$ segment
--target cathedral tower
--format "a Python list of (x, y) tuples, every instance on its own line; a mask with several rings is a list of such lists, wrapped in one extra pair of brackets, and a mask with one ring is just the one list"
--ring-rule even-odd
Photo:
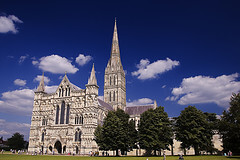
[(104, 101), (107, 103), (111, 104), (115, 110), (118, 108), (125, 110), (126, 104), (126, 92), (125, 75), (121, 61), (120, 54), (118, 38), (116, 20), (115, 21), (114, 30), (112, 42), (111, 55), (106, 68), (105, 70), (104, 83)]

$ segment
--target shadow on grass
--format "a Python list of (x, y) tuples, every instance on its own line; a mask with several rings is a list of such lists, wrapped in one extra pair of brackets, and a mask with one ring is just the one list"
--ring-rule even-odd
[(235, 156), (231, 157), (227, 157), (227, 158), (234, 159), (240, 159), (240, 156)]

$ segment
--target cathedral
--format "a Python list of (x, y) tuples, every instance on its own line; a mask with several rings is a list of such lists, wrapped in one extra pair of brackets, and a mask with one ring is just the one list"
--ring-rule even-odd
[[(104, 82), (104, 96), (103, 100), (98, 98), (98, 90), (99, 88), (95, 74), (94, 64), (93, 64), (91, 73), (88, 82), (85, 86), (84, 90), (71, 83), (66, 74), (63, 78), (57, 89), (54, 93), (46, 93), (44, 85), (44, 74), (35, 93), (30, 130), (29, 143), (28, 152), (40, 152), (50, 154), (62, 154), (73, 153), (79, 155), (86, 155), (91, 151), (98, 151), (98, 147), (94, 139), (94, 131), (99, 124), (103, 124), (103, 121), (109, 111), (119, 108), (123, 110), (130, 115), (130, 119), (134, 120), (137, 128), (140, 120), (140, 114), (151, 108), (155, 109), (157, 106), (156, 100), (153, 105), (137, 106), (132, 106), (130, 107), (126, 106), (126, 82), (125, 75), (121, 61), (120, 54), (116, 21), (115, 21), (110, 58), (105, 69)], [(180, 146), (181, 142), (174, 140), (170, 151), (166, 150), (166, 155), (176, 155), (182, 153)], [(222, 151), (222, 143), (218, 134), (214, 134), (213, 139), (214, 147)], [(139, 148), (128, 153), (128, 155), (143, 155), (145, 151)], [(191, 148), (185, 152), (188, 154), (194, 154), (193, 148)], [(114, 152), (110, 152), (111, 155), (114, 155)]]
[(149, 109), (150, 108), (157, 108), (156, 100), (153, 105), (128, 107), (126, 105), (126, 84), (125, 75), (121, 61), (117, 30), (116, 19), (115, 21), (110, 58), (105, 69), (104, 82), (104, 96), (103, 100), (98, 98), (98, 91), (99, 87), (96, 80), (94, 65), (93, 66), (88, 82), (85, 86), (84, 90), (71, 83), (66, 74), (63, 78), (56, 91), (50, 94), (45, 92), (44, 81), (44, 74), (35, 93), (30, 130), (29, 143), (28, 152), (38, 152), (60, 154), (74, 153), (80, 155), (85, 155), (92, 151), (98, 151), (98, 147), (94, 139), (94, 133), (96, 126), (103, 123), (103, 121), (109, 110), (115, 110), (118, 108), (122, 109), (129, 114), (131, 119), (135, 120), (137, 126), (140, 119), (140, 114)]

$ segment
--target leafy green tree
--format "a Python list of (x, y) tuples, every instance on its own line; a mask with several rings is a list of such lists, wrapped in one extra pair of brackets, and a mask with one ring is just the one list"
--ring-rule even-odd
[(212, 141), (211, 143), (212, 138), (212, 134), (210, 126), (207, 120), (207, 116), (204, 113), (193, 106), (189, 106), (183, 110), (178, 118), (177, 118), (175, 126), (176, 138), (178, 140), (182, 142), (181, 147), (185, 149), (190, 149), (188, 148), (193, 147), (195, 152), (195, 155), (199, 155), (200, 150), (207, 150), (207, 147), (212, 146)]
[(223, 147), (225, 151), (232, 151), (234, 155), (240, 155), (240, 113), (240, 93), (236, 94), (233, 94), (231, 98), (230, 105), (230, 106), (227, 112), (226, 109), (223, 113), (223, 114), (219, 123), (219, 130), (223, 140)]
[(7, 141), (9, 148), (18, 150), (23, 149), (24, 149), (24, 146), (26, 142), (24, 140), (24, 135), (21, 134), (17, 132), (15, 133), (14, 133), (12, 137), (7, 139)]
[(211, 140), (214, 134), (217, 132), (218, 128), (218, 124), (219, 120), (217, 118), (215, 113), (211, 113), (205, 112), (204, 114), (206, 117), (206, 119), (208, 123), (206, 127), (205, 128), (206, 133), (205, 136), (207, 137), (208, 141), (206, 141), (204, 146), (202, 146), (201, 150), (206, 150), (204, 151), (211, 153), (212, 155), (214, 151), (215, 153), (217, 150), (214, 146), (213, 141)]
[(100, 150), (106, 150), (106, 147), (104, 143), (104, 139), (102, 131), (102, 128), (99, 124), (95, 130), (94, 134), (95, 138), (94, 139), (98, 145)]
[(169, 121), (168, 114), (164, 111), (164, 107), (158, 107), (155, 109), (150, 109), (141, 114), (140, 120), (139, 131), (139, 143), (141, 147), (141, 148), (146, 149), (148, 155), (150, 155), (153, 150), (155, 155), (156, 155), (156, 151), (161, 151), (161, 149), (166, 149), (170, 150), (168, 146), (172, 144), (172, 140), (173, 134), (170, 119)]
[(104, 120), (103, 126), (98, 126), (95, 131), (95, 140), (99, 147), (103, 150), (115, 150), (116, 152), (117, 157), (118, 155), (119, 148), (122, 152), (127, 151), (136, 143), (136, 139), (137, 135), (133, 135), (137, 133), (131, 121), (129, 121), (129, 115), (124, 112), (123, 110), (119, 109), (116, 110), (118, 111), (109, 111), (108, 114)]

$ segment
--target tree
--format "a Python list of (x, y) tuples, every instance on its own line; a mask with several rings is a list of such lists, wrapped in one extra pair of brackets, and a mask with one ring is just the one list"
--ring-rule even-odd
[(136, 143), (136, 139), (135, 141), (137, 135), (133, 135), (136, 133), (134, 126), (130, 120), (129, 122), (129, 115), (124, 112), (123, 110), (119, 109), (116, 110), (118, 111), (109, 111), (105, 119), (102, 127), (100, 126), (97, 127), (94, 134), (95, 136), (95, 140), (101, 150), (114, 150), (116, 151), (116, 155), (117, 157), (119, 148), (122, 152), (127, 151)]
[[(191, 106), (189, 106), (183, 110), (178, 118), (177, 118), (175, 126), (176, 138), (178, 140), (182, 142), (181, 147), (184, 149), (188, 149), (193, 146), (195, 153), (195, 155), (199, 155), (200, 150), (207, 150), (208, 147), (212, 146), (212, 141), (211, 143), (212, 137), (212, 129), (210, 125), (207, 120), (208, 116), (201, 111), (196, 108), (197, 107)], [(209, 114), (209, 118), (211, 118), (212, 114), (211, 117)]]
[(14, 133), (12, 137), (7, 139), (7, 140), (9, 147), (9, 148), (18, 150), (23, 149), (24, 149), (24, 146), (26, 142), (24, 140), (24, 135), (21, 134), (17, 132), (15, 133)]
[(156, 155), (156, 151), (159, 151), (167, 149), (169, 150), (168, 146), (172, 144), (172, 140), (173, 134), (170, 119), (169, 121), (168, 114), (164, 111), (164, 107), (158, 107), (155, 109), (150, 109), (141, 114), (140, 120), (139, 131), (139, 143), (141, 147), (141, 148), (146, 149), (148, 155), (150, 155), (153, 150), (155, 155)]
[(232, 151), (234, 155), (240, 155), (240, 113), (240, 93), (236, 94), (233, 94), (230, 100), (230, 106), (228, 110), (229, 111), (223, 111), (223, 114), (219, 123), (219, 130), (222, 137), (224, 151)]
[(99, 124), (95, 130), (94, 134), (95, 138), (94, 139), (98, 145), (100, 150), (106, 150), (106, 147), (104, 143), (104, 139), (102, 131), (102, 128)]
[(205, 128), (206, 133), (205, 136), (207, 137), (208, 141), (206, 141), (204, 146), (200, 149), (202, 150), (206, 150), (204, 151), (211, 153), (212, 155), (214, 151), (215, 153), (217, 150), (214, 146), (213, 141), (211, 140), (215, 133), (217, 132), (218, 128), (218, 122), (219, 120), (217, 118), (215, 113), (211, 113), (205, 112), (204, 114), (206, 117), (207, 122), (208, 122), (206, 127)]

